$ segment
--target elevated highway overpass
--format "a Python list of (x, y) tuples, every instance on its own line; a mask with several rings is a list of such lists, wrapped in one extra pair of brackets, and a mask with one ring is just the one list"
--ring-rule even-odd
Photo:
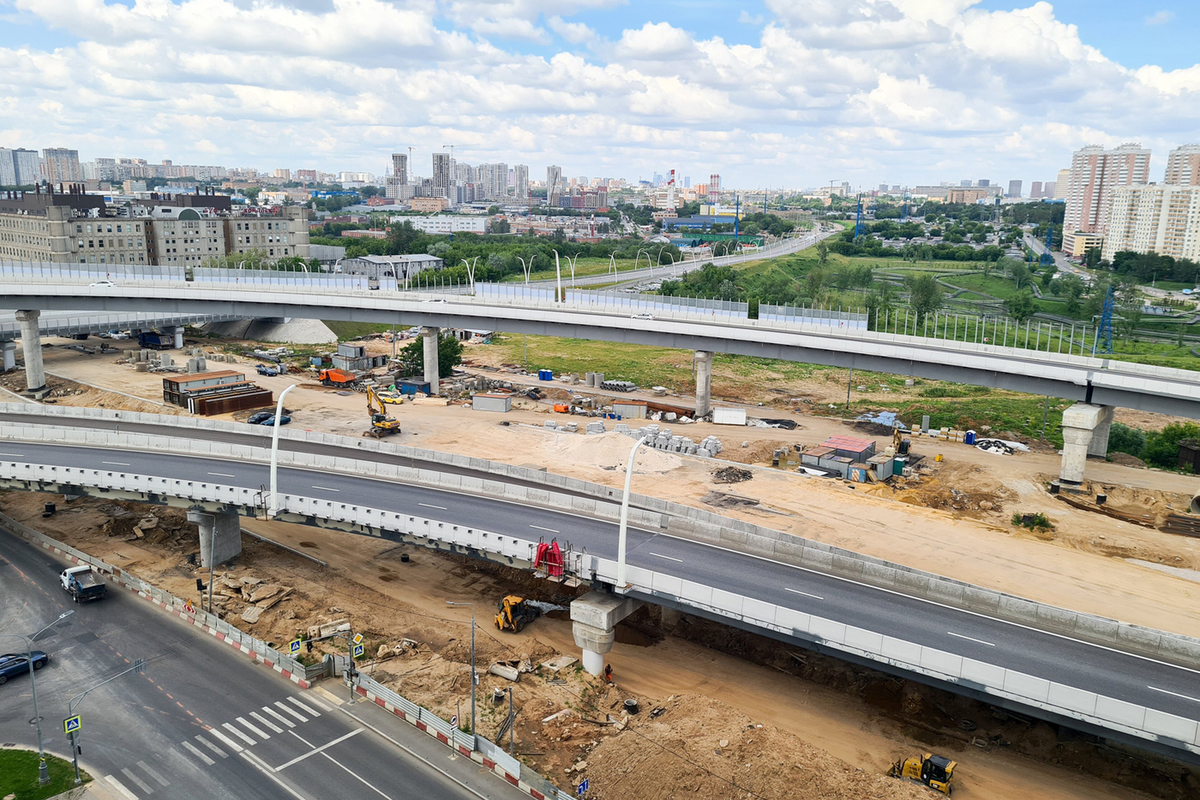
[[(617, 602), (637, 601), (661, 604), (974, 697), (1033, 716), (1188, 760), (1200, 760), (1200, 641), (1036, 604), (712, 515), (644, 498), (631, 523), (626, 585), (617, 586), (617, 505), (610, 489), (540, 474), (542, 488), (521, 485), (520, 468), (428, 453), (416, 468), (403, 466), (407, 448), (316, 434), (321, 452), (300, 445), (306, 434), (289, 430), (290, 447), (279, 456), (279, 519), (429, 546), (528, 568), (540, 537), (553, 536), (567, 546), (567, 573), (593, 585)], [(236, 424), (87, 409), (5, 406), (0, 409), (0, 485), (20, 489), (175, 504), (213, 515), (259, 514), (267, 499), (269, 450), (260, 431), (240, 435)], [(577, 640), (585, 649), (604, 646), (584, 620), (597, 619), (573, 608)], [(432, 466), (438, 460), (470, 468), (456, 475)], [(890, 584), (882, 576), (889, 570), (908, 576)]]

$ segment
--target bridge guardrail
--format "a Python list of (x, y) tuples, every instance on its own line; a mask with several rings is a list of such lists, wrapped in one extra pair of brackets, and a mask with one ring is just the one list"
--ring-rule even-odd
[[(1200, 670), (1200, 639), (1059, 607), (961, 581), (688, 506), (646, 496), (636, 496), (641, 507), (629, 510), (632, 525), (761, 557), (999, 619)], [(398, 465), (285, 451), (279, 453), (281, 465), (398, 481), (558, 509), (613, 521), (619, 519), (619, 492), (609, 487), (532, 470), (433, 451), (412, 451), (424, 455), (433, 455), (449, 465), (482, 470), (499, 465), (498, 473), (523, 480), (544, 479), (546, 490)], [(0, 419), (0, 432), (10, 439), (117, 446), (160, 452), (184, 449), (189, 454), (265, 462), (270, 458), (264, 448), (144, 435), (15, 425)], [(193, 422), (199, 428), (230, 430), (239, 426), (215, 420), (170, 417), (171, 424)], [(76, 408), (87, 416), (118, 415), (163, 420), (155, 415)], [(359, 443), (362, 448), (384, 452), (407, 449), (372, 440)], [(337, 445), (345, 439), (329, 434), (313, 434), (318, 442)], [(0, 412), (28, 413), (24, 404), (0, 404)], [(454, 543), (489, 550), (485, 539), (465, 539)], [(69, 408), (40, 406), (51, 416), (68, 416)], [(530, 562), (533, 552), (504, 554)], [(590, 498), (566, 494), (557, 490), (586, 492)]]
[[(849, 653), (1038, 708), (1058, 715), (1172, 747), (1200, 754), (1200, 721), (1152, 709), (969, 658), (632, 565), (626, 565), (626, 579), (633, 591), (653, 599), (660, 598)], [(253, 504), (253, 493), (249, 489), (124, 473), (66, 467), (51, 467), (1, 462), (0, 479), (61, 484), (82, 484), (138, 494), (164, 493), (195, 500), (222, 502), (245, 507)], [(366, 528), (394, 524), (397, 531), (444, 541), (498, 541), (502, 550), (527, 552), (532, 543), (479, 530), (470, 531), (436, 522), (437, 529), (429, 528), (430, 519), (414, 525), (415, 519), (380, 510), (287, 494), (279, 499), (285, 512), (318, 515)], [(584, 571), (595, 579), (616, 583), (616, 562), (595, 556), (584, 556)]]

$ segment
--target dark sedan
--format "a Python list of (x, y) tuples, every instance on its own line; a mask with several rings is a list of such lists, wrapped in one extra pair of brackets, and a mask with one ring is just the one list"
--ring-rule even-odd
[[(6, 683), (8, 679), (27, 673), (29, 669), (29, 656), (25, 653), (0, 655), (0, 684)], [(33, 668), (37, 670), (45, 666), (49, 660), (49, 654), (35, 649), (32, 653)]]

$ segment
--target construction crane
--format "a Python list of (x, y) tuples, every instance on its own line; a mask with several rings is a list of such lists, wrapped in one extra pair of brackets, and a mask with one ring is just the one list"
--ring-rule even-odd
[(1092, 355), (1103, 354), (1113, 354), (1112, 338), (1113, 334), (1113, 318), (1115, 301), (1113, 288), (1110, 284), (1103, 306), (1100, 324), (1097, 329), (1092, 351)]
[(399, 422), (393, 417), (389, 416), (382, 401), (371, 386), (366, 387), (367, 406), (371, 427), (362, 434), (377, 439), (400, 433), (401, 431)]
[(855, 229), (855, 241), (862, 235), (862, 218), (863, 212), (862, 195), (860, 191), (858, 196), (857, 211)]
[(1054, 263), (1054, 259), (1052, 254), (1053, 228), (1053, 224), (1048, 219), (1045, 246), (1045, 250), (1042, 254), (1040, 260), (1040, 266), (1045, 267)]

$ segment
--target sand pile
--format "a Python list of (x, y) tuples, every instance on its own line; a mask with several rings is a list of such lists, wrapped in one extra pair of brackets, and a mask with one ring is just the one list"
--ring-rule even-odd
[[(522, 433), (539, 442), (536, 446), (544, 456), (568, 460), (580, 465), (593, 465), (606, 470), (618, 469), (623, 472), (633, 441), (630, 437), (614, 432), (590, 436), (583, 436), (529, 428), (521, 428)], [(635, 474), (662, 474), (680, 467), (683, 462), (679, 456), (644, 447), (638, 453)], [(529, 453), (536, 456), (538, 451), (531, 447)]]

